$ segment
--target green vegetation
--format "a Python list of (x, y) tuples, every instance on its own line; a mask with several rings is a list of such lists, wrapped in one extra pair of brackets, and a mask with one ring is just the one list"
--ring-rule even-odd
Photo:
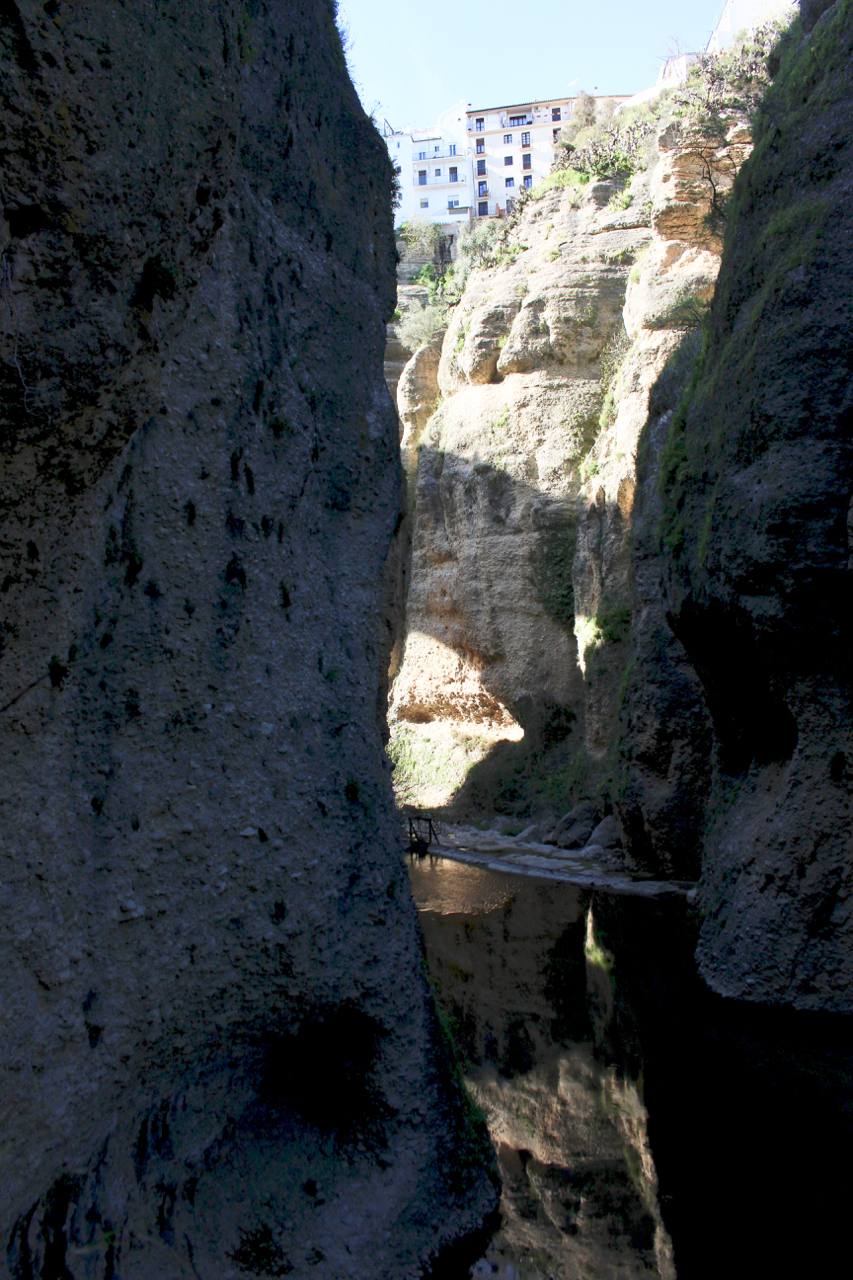
[(554, 170), (534, 188), (530, 190), (529, 198), (536, 201), (540, 200), (550, 191), (571, 188), (575, 189), (579, 194), (590, 181), (590, 175), (578, 172), (570, 168)]
[(423, 308), (413, 306), (409, 308), (399, 325), (398, 336), (401, 345), (407, 350), (413, 353), (429, 343), (434, 335), (446, 322), (446, 309), (436, 305), (429, 305)]
[(589, 762), (585, 751), (581, 749), (573, 754), (567, 763), (549, 773), (544, 783), (543, 792), (544, 796), (559, 812), (566, 812), (582, 800), (587, 799), (589, 792)]
[(437, 1049), (435, 1063), (450, 1111), (452, 1140), (442, 1147), (441, 1155), (447, 1169), (451, 1186), (456, 1191), (462, 1191), (479, 1172), (487, 1171), (496, 1187), (499, 1183), (494, 1150), (490, 1140), (484, 1115), (464, 1084), (462, 1065), (450, 1021), (433, 992), (433, 1006), (436, 1020), (434, 1041)]
[[(726, 458), (736, 457), (738, 465), (749, 465), (803, 415), (814, 412), (797, 360), (792, 361), (779, 399), (786, 409), (769, 419), (750, 409), (740, 412), (733, 399), (733, 389), (757, 386), (762, 360), (777, 321), (779, 299), (785, 298), (794, 277), (813, 278), (815, 263), (825, 258), (838, 205), (825, 190), (842, 161), (840, 155), (812, 144), (804, 155), (801, 141), (809, 138), (805, 127), (824, 113), (845, 109), (848, 98), (850, 0), (840, 0), (804, 44), (798, 19), (768, 56), (764, 52), (772, 36), (760, 33), (740, 55), (741, 84), (732, 74), (727, 85), (714, 84), (702, 95), (692, 86), (694, 112), (713, 117), (736, 97), (753, 115), (753, 154), (735, 183), (726, 208), (726, 252), (732, 263), (718, 281), (714, 307), (690, 347), (673, 355), (670, 382), (678, 371), (678, 395), (661, 464), (659, 484), (662, 499), (661, 540), (677, 560), (686, 557), (689, 539), (693, 558), (702, 563), (707, 556), (716, 512), (718, 478)], [(850, 329), (827, 319), (822, 334), (814, 324), (819, 306), (783, 332), (792, 349), (823, 348), (825, 363), (844, 368)], [(770, 69), (777, 74), (763, 101), (761, 95)], [(738, 315), (737, 332), (728, 321)]]
[[(686, 84), (677, 90), (666, 91), (654, 100), (623, 110), (615, 117), (611, 111), (595, 114), (594, 102), (585, 95), (578, 95), (571, 123), (563, 128), (561, 142), (551, 179), (561, 172), (625, 180), (648, 166), (654, 154), (654, 140), (663, 126), (680, 118), (695, 131), (705, 134), (709, 144), (721, 145), (734, 116), (753, 118), (769, 83), (774, 47), (779, 42), (780, 26), (770, 22), (739, 40), (722, 56), (701, 55), (691, 67)], [(611, 199), (612, 208), (627, 208), (631, 197), (624, 191)], [(545, 183), (536, 191), (544, 193)]]
[(530, 557), (531, 580), (536, 594), (547, 613), (564, 627), (571, 628), (574, 618), (574, 595), (572, 568), (577, 542), (577, 525), (574, 519), (563, 527), (541, 530), (536, 537)]
[(430, 257), (436, 252), (440, 238), (440, 229), (437, 224), (421, 219), (413, 219), (401, 224), (395, 231), (396, 236), (405, 242), (408, 252), (413, 255)]
[(476, 736), (459, 733), (447, 738), (435, 739), (402, 722), (392, 725), (391, 737), (387, 750), (394, 767), (393, 784), (398, 803), (416, 803), (423, 792), (436, 791), (452, 796), (463, 785), (470, 771), (487, 752), (489, 741)]
[(624, 211), (631, 205), (633, 197), (631, 193), (626, 189), (611, 196), (608, 202), (608, 207), (615, 212)]
[(646, 327), (651, 330), (660, 330), (664, 329), (688, 331), (698, 329), (701, 325), (710, 305), (710, 299), (704, 300), (698, 298), (690, 290), (681, 288), (672, 303), (660, 314), (646, 320)]
[(601, 969), (608, 974), (612, 972), (615, 961), (613, 954), (606, 949), (596, 928), (591, 907), (587, 919), (587, 927), (584, 950), (587, 961)]
[(694, 123), (718, 133), (732, 115), (744, 115), (750, 120), (754, 119), (770, 84), (774, 53), (779, 43), (782, 27), (777, 21), (763, 24), (751, 32), (743, 32), (724, 55), (701, 54), (691, 66), (685, 84), (674, 91), (672, 99), (675, 114), (686, 114)]
[[(600, 359), (601, 376), (600, 385), (604, 396), (598, 422), (599, 432), (605, 432), (615, 420), (618, 404), (622, 389), (621, 382), (621, 373), (631, 347), (631, 341), (623, 324), (613, 333), (606, 343)], [(598, 465), (594, 458), (585, 462), (586, 474), (597, 474)]]
[(628, 604), (612, 601), (607, 597), (603, 597), (594, 616), (578, 615), (575, 620), (575, 633), (577, 637), (579, 650), (583, 657), (584, 665), (588, 668), (595, 651), (605, 645), (614, 644), (625, 638), (630, 628), (632, 612)]
[(494, 419), (489, 420), (488, 425), (491, 434), (497, 433), (502, 434), (509, 422), (510, 416), (508, 405), (504, 404), (501, 410)]

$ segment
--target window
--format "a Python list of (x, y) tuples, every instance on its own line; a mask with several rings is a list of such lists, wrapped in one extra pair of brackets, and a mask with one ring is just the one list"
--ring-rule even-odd
[(514, 183), (514, 177), (509, 177), (505, 179), (505, 188), (513, 188), (515, 184)]
[(506, 210), (507, 214), (511, 214), (514, 210), (515, 202), (513, 199), (507, 198), (506, 203)]
[(418, 185), (427, 185), (427, 170), (418, 170)]
[(424, 151), (419, 151), (417, 157), (418, 160), (425, 160), (426, 158), (426, 152)]
[(442, 171), (440, 167), (434, 170), (434, 176), (438, 178), (440, 178), (442, 173)]
[(487, 196), (488, 192), (488, 182), (480, 182), (478, 185), (478, 195), (482, 197), (483, 196)]
[(523, 132), (521, 136), (521, 143), (522, 147), (530, 147), (530, 132)]
[(513, 166), (513, 157), (510, 155), (504, 157), (504, 163), (505, 167)]
[(477, 175), (484, 175), (486, 172), (486, 163), (485, 159), (477, 161)]
[(509, 119), (509, 123), (510, 127), (520, 127), (528, 123), (526, 116), (511, 116)]
[(456, 156), (456, 145), (452, 143), (449, 147), (449, 156)]
[(532, 167), (532, 157), (530, 153), (525, 153), (522, 157), (522, 165), (524, 170), (530, 170)]
[(531, 188), (533, 184), (533, 180), (532, 175), (525, 175), (523, 180), (525, 188)]
[(484, 216), (488, 216), (488, 201), (480, 201), (478, 204), (478, 216), (482, 217)]
[(477, 118), (475, 121), (475, 132), (484, 132), (485, 123), (484, 118)]
[(512, 145), (513, 136), (511, 133), (503, 135), (503, 141), (504, 145)]
[(454, 183), (458, 181), (458, 171), (457, 167), (450, 167), (449, 172), (449, 182)]
[(436, 144), (434, 147), (434, 152), (439, 152), (440, 150), (440, 144)]
[(448, 209), (453, 209), (459, 207), (459, 199), (448, 199)]
[(420, 208), (424, 209), (429, 207), (429, 203), (428, 199), (421, 199), (420, 202)]
[(479, 138), (476, 142), (476, 154), (483, 154), (485, 151), (485, 141)]
[(561, 129), (557, 128), (557, 129), (552, 130), (552, 138), (554, 143), (558, 142), (560, 138), (561, 134)]
[(558, 107), (553, 107), (551, 113), (552, 121), (561, 121), (561, 109)]

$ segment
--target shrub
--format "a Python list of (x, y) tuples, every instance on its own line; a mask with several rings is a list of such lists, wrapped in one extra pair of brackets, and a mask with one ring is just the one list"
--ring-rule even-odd
[(421, 219), (413, 219), (396, 228), (396, 235), (404, 241), (410, 253), (421, 256), (430, 256), (435, 252), (440, 236), (440, 229), (438, 225)]
[(751, 119), (763, 99), (771, 79), (768, 63), (782, 31), (781, 25), (773, 20), (747, 33), (724, 54), (716, 56), (702, 53), (691, 67), (685, 84), (674, 92), (673, 104), (705, 127), (724, 129), (725, 117), (742, 113)]
[(405, 349), (413, 353), (429, 343), (435, 333), (441, 328), (445, 321), (445, 314), (443, 308), (433, 305), (422, 308), (411, 308), (400, 323), (398, 329), (398, 337), (401, 344)]

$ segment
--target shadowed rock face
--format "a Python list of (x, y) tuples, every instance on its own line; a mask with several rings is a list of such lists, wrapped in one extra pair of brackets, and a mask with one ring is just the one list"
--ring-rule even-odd
[(435, 1057), (413, 913), (390, 814), (377, 693), (389, 646), (375, 642), (378, 586), (398, 507), (397, 423), (382, 377), (383, 326), (394, 304), (389, 164), (350, 87), (330, 4), (52, 3), (0, 7), (4, 156), (0, 542), (0, 886), (2, 963), (0, 1221), (12, 1274), (85, 1277), (302, 1272), (325, 1276), (410, 1276), (447, 1241), (478, 1224), (493, 1198), (489, 1182), (458, 1140), (462, 1104)]
[(850, 709), (851, 618), (850, 519), (853, 461), (850, 330), (853, 319), (853, 220), (850, 203), (853, 157), (850, 128), (853, 6), (841, 2), (823, 16), (806, 41), (791, 43), (758, 121), (755, 150), (734, 187), (725, 252), (703, 358), (695, 367), (687, 399), (673, 419), (661, 469), (667, 607), (672, 626), (701, 680), (714, 727), (717, 771), (704, 843), (700, 964), (707, 981), (726, 994), (789, 1001), (799, 1007), (850, 1011), (853, 935), (849, 796), (852, 752)]

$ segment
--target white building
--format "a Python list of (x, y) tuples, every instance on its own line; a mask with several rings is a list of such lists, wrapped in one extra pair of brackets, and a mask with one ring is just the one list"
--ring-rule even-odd
[(385, 124), (384, 138), (401, 185), (401, 199), (395, 219), (397, 224), (419, 218), (448, 227), (468, 222), (472, 213), (472, 147), (466, 132), (466, 103), (462, 101), (441, 114), (436, 124), (427, 129), (406, 128), (396, 132)]
[[(535, 186), (550, 174), (562, 126), (571, 121), (575, 100), (569, 97), (474, 110), (469, 106), (466, 113), (468, 137), (474, 141), (474, 217), (500, 216), (510, 207), (519, 189)], [(597, 105), (607, 99), (600, 97), (595, 99)], [(624, 98), (618, 97), (612, 100), (620, 103)]]
[(618, 111), (652, 100), (668, 89), (675, 88), (686, 81), (690, 66), (696, 59), (697, 55), (692, 53), (669, 56), (662, 63), (656, 84), (632, 96), (621, 103)]
[(775, 19), (785, 22), (790, 21), (798, 9), (797, 0), (726, 0), (706, 50), (711, 53), (719, 53), (726, 49), (740, 31), (753, 28), (764, 22)]

